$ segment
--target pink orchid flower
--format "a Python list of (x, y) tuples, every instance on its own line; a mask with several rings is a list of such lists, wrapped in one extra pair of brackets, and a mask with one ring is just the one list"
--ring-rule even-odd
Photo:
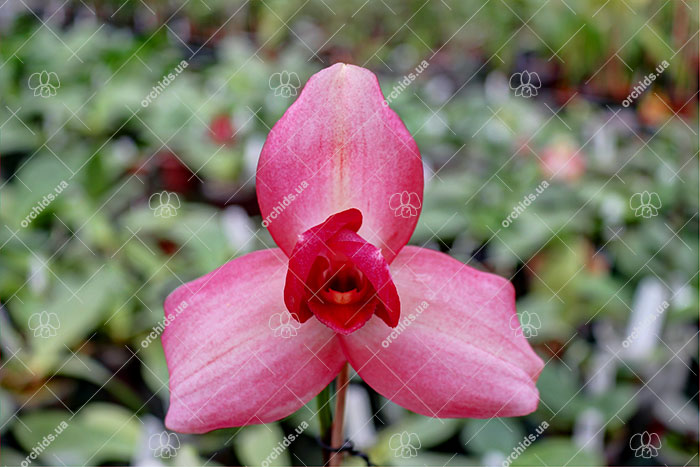
[(397, 216), (391, 200), (394, 194), (416, 194), (411, 204), (416, 210), (422, 204), (423, 168), (418, 147), (398, 116), (387, 106), (375, 76), (369, 70), (339, 63), (312, 76), (296, 101), (272, 129), (262, 150), (257, 171), (257, 195), (264, 222), (279, 248), (254, 252), (233, 260), (202, 277), (177, 288), (164, 302), (169, 323), (162, 336), (170, 377), (170, 404), (165, 423), (171, 431), (201, 433), (220, 428), (271, 422), (295, 413), (329, 384), (347, 361), (366, 383), (388, 399), (421, 415), (444, 418), (520, 416), (534, 411), (539, 401), (535, 382), (543, 365), (520, 332), (515, 332), (509, 323), (516, 313), (514, 287), (505, 279), (469, 267), (443, 253), (406, 245), (415, 228), (418, 216)]

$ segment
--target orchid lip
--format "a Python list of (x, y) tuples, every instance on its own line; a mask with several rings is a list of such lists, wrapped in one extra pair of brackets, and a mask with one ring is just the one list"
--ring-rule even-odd
[(285, 301), (288, 310), (299, 322), (304, 322), (313, 316), (338, 333), (347, 335), (362, 327), (375, 314), (389, 326), (394, 327), (398, 323), (400, 304), (396, 289), (392, 281), (388, 263), (378, 248), (365, 240), (356, 233), (362, 223), (362, 213), (356, 209), (350, 209), (332, 215), (325, 221), (301, 234), (290, 259), (285, 291)]
[(349, 259), (342, 261), (335, 259), (331, 261), (327, 257), (319, 256), (316, 260), (312, 271), (323, 271), (316, 275), (322, 283), (316, 285), (316, 291), (311, 298), (340, 305), (348, 305), (358, 303), (366, 297), (371, 288), (365, 275), (351, 263)]

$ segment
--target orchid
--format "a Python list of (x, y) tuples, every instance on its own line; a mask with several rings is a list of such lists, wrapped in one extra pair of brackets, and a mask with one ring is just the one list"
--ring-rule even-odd
[[(177, 288), (165, 299), (165, 316), (173, 316), (161, 337), (170, 374), (170, 402), (165, 426), (177, 432), (201, 433), (220, 428), (271, 422), (296, 412), (327, 386), (349, 364), (369, 386), (392, 401), (418, 414), (444, 418), (521, 416), (536, 410), (539, 396), (535, 384), (543, 365), (521, 332), (515, 332), (509, 323), (517, 322), (514, 287), (504, 278), (474, 269), (440, 252), (406, 245), (414, 230), (422, 204), (423, 166), (418, 147), (400, 119), (386, 104), (375, 76), (368, 69), (338, 63), (312, 76), (299, 96), (270, 132), (258, 161), (256, 187), (261, 214), (278, 248), (253, 252), (234, 259), (206, 275)], [(301, 192), (294, 189), (304, 183), (308, 186)]]

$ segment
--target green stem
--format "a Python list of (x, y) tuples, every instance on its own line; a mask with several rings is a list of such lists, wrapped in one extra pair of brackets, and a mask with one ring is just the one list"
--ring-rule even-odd
[[(336, 403), (335, 416), (331, 431), (331, 446), (338, 449), (344, 442), (344, 436), (343, 432), (346, 401), (346, 392), (349, 381), (348, 363), (345, 363), (336, 379)], [(334, 467), (341, 466), (343, 461), (343, 452), (332, 452), (329, 463), (330, 467)]]
[[(316, 399), (317, 401), (321, 440), (322, 440), (325, 445), (330, 445), (331, 441), (332, 419), (332, 414), (330, 400), (330, 384), (320, 392)], [(323, 461), (324, 465), (327, 464), (330, 458), (330, 452), (325, 449), (322, 450), (323, 456)]]

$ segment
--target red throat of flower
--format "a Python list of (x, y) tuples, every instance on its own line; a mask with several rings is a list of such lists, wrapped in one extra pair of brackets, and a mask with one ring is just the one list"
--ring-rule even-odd
[(287, 308), (294, 318), (303, 323), (313, 316), (338, 333), (349, 334), (360, 328), (375, 314), (391, 327), (395, 327), (398, 323), (400, 312), (400, 303), (396, 288), (392, 280), (388, 264), (378, 248), (367, 242), (356, 233), (362, 224), (362, 215), (358, 209), (350, 209), (333, 215), (320, 224), (311, 228), (300, 235), (291, 255), (285, 284), (284, 299)]

